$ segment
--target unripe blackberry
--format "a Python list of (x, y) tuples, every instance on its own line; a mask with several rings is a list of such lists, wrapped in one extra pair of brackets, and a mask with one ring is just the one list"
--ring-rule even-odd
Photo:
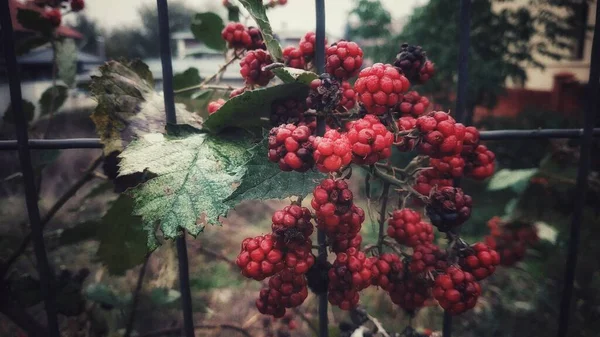
[(268, 140), (269, 146), (268, 158), (272, 162), (278, 163), (281, 171), (293, 171), (304, 172), (313, 167), (314, 163), (311, 130), (306, 126), (296, 126), (292, 124), (287, 124), (271, 129)]
[(481, 288), (471, 273), (466, 272), (455, 266), (451, 266), (443, 273), (437, 276), (435, 280), (435, 285), (433, 289), (433, 294), (440, 306), (452, 315), (457, 315), (466, 311), (472, 308), (476, 305), (477, 300), (481, 293)]
[(373, 266), (374, 271), (371, 273), (373, 274), (372, 285), (378, 286), (387, 291), (391, 289), (393, 284), (400, 283), (404, 278), (404, 263), (398, 255), (389, 253), (384, 253), (376, 261)]
[(435, 68), (434, 63), (428, 60), (427, 60), (424, 65), (419, 72), (418, 83), (423, 84), (425, 83), (433, 76), (435, 72)]
[(266, 50), (266, 46), (261, 32), (259, 28), (253, 27), (248, 27), (248, 34), (250, 35), (252, 43), (246, 48), (249, 50), (254, 50), (259, 49)]
[(421, 138), (418, 147), (419, 153), (435, 158), (457, 155), (461, 153), (463, 145), (463, 141), (465, 136), (465, 128), (462, 124), (458, 123), (447, 113), (440, 111), (435, 111), (418, 118), (416, 126), (421, 134)]
[(359, 292), (354, 289), (348, 289), (340, 287), (336, 287), (328, 289), (328, 301), (333, 305), (337, 305), (341, 309), (346, 311), (356, 307), (358, 304), (360, 297)]
[(401, 102), (395, 110), (404, 116), (409, 116), (418, 117), (425, 113), (430, 103), (428, 99), (424, 96), (420, 96), (418, 92), (414, 91), (411, 91), (405, 94), (404, 94)]
[(426, 207), (426, 212), (433, 225), (437, 227), (440, 232), (445, 232), (460, 225), (469, 219), (471, 213), (472, 199), (470, 196), (463, 193), (462, 189), (453, 187), (442, 187), (433, 191), (430, 196), (429, 201)]
[(363, 62), (363, 50), (354, 42), (344, 41), (342, 40), (326, 48), (326, 62), (325, 66), (326, 72), (341, 80), (346, 80), (358, 74)]
[(271, 234), (244, 239), (241, 246), (241, 251), (236, 260), (236, 264), (240, 267), (242, 274), (246, 277), (261, 281), (265, 278), (273, 275), (282, 270), (284, 266), (283, 254), (281, 245), (275, 240)]
[(424, 306), (426, 301), (431, 297), (431, 289), (425, 279), (413, 277), (411, 274), (407, 274), (401, 282), (392, 283), (389, 293), (392, 302), (407, 311), (413, 312)]
[(430, 164), (441, 176), (448, 177), (457, 178), (462, 177), (465, 169), (465, 161), (462, 157), (458, 156), (448, 156), (440, 158), (430, 158)]
[(260, 313), (266, 315), (270, 315), (276, 318), (280, 318), (285, 315), (286, 309), (281, 302), (281, 294), (276, 290), (268, 287), (262, 289), (259, 294), (259, 298), (255, 302), (255, 304)]
[(313, 154), (317, 169), (321, 172), (327, 173), (336, 172), (350, 164), (352, 158), (351, 145), (347, 137), (332, 129), (332, 130), (327, 131), (323, 137), (314, 137), (312, 147), (315, 149)]
[(318, 228), (322, 229), (332, 240), (340, 240), (354, 237), (360, 232), (361, 226), (365, 218), (364, 211), (353, 203), (353, 194), (348, 188), (348, 184), (342, 180), (325, 179), (314, 190), (311, 205), (315, 211)]
[(262, 68), (273, 63), (273, 58), (265, 51), (260, 49), (256, 50), (248, 51), (240, 63), (241, 68), (240, 73), (247, 84), (254, 84), (262, 86), (266, 86), (274, 76), (273, 72), (269, 70), (264, 71)]
[(216, 101), (209, 102), (207, 108), (209, 115), (213, 114), (214, 113), (223, 106), (226, 102), (225, 100), (220, 98)]
[(369, 113), (377, 115), (382, 115), (394, 108), (400, 103), (403, 93), (407, 91), (410, 85), (409, 81), (392, 66), (388, 64), (377, 63), (372, 66), (364, 69), (360, 72), (354, 85), (354, 89), (357, 93), (359, 102), (361, 102)]
[(356, 93), (350, 83), (345, 80), (342, 84), (342, 94), (341, 99), (338, 105), (337, 110), (342, 112), (353, 109), (356, 105)]
[(306, 65), (305, 59), (301, 49), (291, 46), (287, 46), (289, 47), (284, 48), (282, 52), (285, 65), (292, 68), (301, 69), (305, 69)]
[(495, 154), (491, 151), (484, 145), (478, 145), (473, 151), (463, 156), (465, 163), (465, 175), (470, 178), (477, 180), (483, 180), (493, 175), (495, 168)]
[(311, 251), (312, 247), (312, 241), (308, 238), (303, 245), (299, 245), (289, 246), (284, 256), (285, 268), (290, 270), (297, 274), (303, 274), (307, 273), (309, 269), (313, 266), (315, 262), (315, 258)]
[(396, 240), (399, 244), (406, 245), (410, 247), (414, 247), (433, 242), (434, 237), (433, 230), (431, 225), (422, 221), (420, 214), (413, 210), (404, 208), (406, 209), (395, 210), (388, 222), (387, 235)]
[(327, 112), (336, 109), (342, 97), (342, 87), (340, 82), (332, 77), (328, 74), (321, 74), (318, 79), (313, 80), (310, 84), (310, 89), (308, 97), (306, 99), (306, 103), (308, 107), (317, 111), (322, 111)]
[(244, 49), (252, 46), (252, 38), (249, 33), (247, 28), (243, 24), (236, 22), (231, 22), (226, 25), (221, 34), (223, 39), (228, 42), (229, 48), (238, 49)]
[[(416, 141), (417, 140), (409, 135), (405, 136), (397, 136), (395, 141), (399, 150), (404, 152), (411, 151), (414, 149)], [(415, 118), (408, 116), (404, 116), (397, 119), (396, 123), (400, 132), (404, 132), (413, 130), (416, 128), (416, 124), (417, 120)]]
[(479, 145), (480, 141), (480, 134), (478, 130), (474, 127), (473, 126), (469, 126), (465, 128), (465, 134), (463, 142), (462, 156), (467, 155), (474, 151), (477, 146)]
[(507, 266), (513, 265), (524, 258), (528, 247), (536, 243), (539, 239), (537, 234), (537, 230), (534, 225), (528, 222), (515, 221), (508, 223), (503, 222), (499, 217), (494, 217), (488, 221), (488, 226), (491, 230), (491, 236), (485, 237), (485, 243), (492, 249), (496, 250), (500, 256), (501, 264)]
[[(311, 61), (315, 56), (316, 50), (316, 34), (313, 32), (309, 32), (305, 34), (305, 36), (300, 40), (299, 47), (307, 61)], [(324, 42), (326, 46), (327, 44), (327, 40), (326, 38)]]
[(421, 46), (415, 46), (405, 43), (401, 45), (400, 50), (396, 57), (394, 64), (395, 67), (399, 68), (402, 72), (408, 79), (412, 83), (418, 83), (419, 81), (420, 70), (424, 65), (427, 59), (425, 51), (423, 50)]
[(364, 253), (354, 248), (349, 248), (346, 252), (338, 253), (332, 267), (329, 271), (330, 289), (334, 284), (346, 289), (354, 289), (359, 291), (368, 287), (371, 283), (373, 272), (371, 269), (375, 261), (372, 259), (368, 259)]
[(293, 247), (305, 244), (313, 232), (312, 215), (308, 208), (295, 205), (290, 205), (280, 210), (275, 212), (272, 217), (272, 228), (273, 236), (287, 247)]
[(268, 285), (270, 289), (276, 290), (279, 294), (279, 303), (286, 308), (291, 308), (296, 307), (303, 303), (308, 295), (307, 283), (305, 275), (293, 273), (291, 270), (283, 270), (269, 279)]
[(371, 115), (367, 115), (363, 118), (347, 124), (347, 136), (352, 146), (353, 161), (360, 165), (371, 165), (383, 159), (391, 157), (391, 150), (394, 140), (394, 136), (379, 120), (376, 116)]
[(434, 169), (426, 169), (428, 170), (423, 170), (418, 174), (415, 185), (413, 187), (416, 191), (425, 196), (429, 196), (434, 188), (439, 188), (444, 187), (453, 186), (453, 181), (448, 177), (443, 177), (440, 172)]
[(500, 262), (500, 255), (494, 250), (484, 243), (478, 242), (460, 252), (459, 264), (462, 270), (469, 272), (474, 276), (476, 280), (482, 280), (493, 274), (497, 266)]
[(415, 247), (410, 263), (409, 268), (412, 274), (416, 275), (433, 271), (442, 271), (446, 269), (448, 265), (446, 252), (442, 250), (437, 246), (432, 243), (427, 243)]
[(292, 98), (286, 98), (288, 99), (278, 100), (274, 101), (271, 105), (271, 109), (270, 120), (272, 125), (277, 126), (283, 124), (294, 123), (303, 120), (303, 114), (306, 110), (306, 106), (304, 101)]
[(331, 251), (335, 253), (339, 253), (347, 251), (349, 248), (353, 248), (360, 249), (362, 241), (362, 237), (359, 233), (354, 236), (349, 238), (344, 238), (334, 239), (330, 240), (330, 245)]

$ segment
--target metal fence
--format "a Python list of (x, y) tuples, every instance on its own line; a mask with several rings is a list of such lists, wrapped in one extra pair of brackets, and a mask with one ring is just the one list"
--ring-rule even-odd
[[(77, 139), (29, 139), (26, 120), (23, 112), (20, 80), (15, 50), (14, 32), (12, 26), (8, 0), (2, 0), (0, 7), (0, 21), (11, 99), (16, 127), (17, 140), (0, 141), (0, 150), (18, 151), (25, 187), (26, 201), (33, 244), (47, 318), (47, 328), (50, 337), (59, 337), (59, 331), (53, 275), (48, 259), (43, 236), (43, 227), (38, 206), (37, 194), (30, 150), (35, 149), (47, 150), (54, 149), (102, 148), (100, 140), (95, 138)], [(580, 157), (576, 186), (576, 192), (564, 278), (564, 287), (560, 303), (560, 312), (557, 336), (562, 337), (567, 335), (571, 310), (571, 303), (587, 184), (587, 180), (590, 169), (592, 138), (600, 136), (600, 128), (594, 129), (595, 117), (599, 107), (598, 102), (600, 67), (600, 7), (597, 4), (587, 96), (583, 129), (509, 130), (481, 131), (481, 140), (498, 140), (566, 138), (581, 138)], [(460, 19), (457, 99), (455, 112), (458, 121), (465, 121), (465, 116), (468, 75), (468, 52), (470, 41), (470, 22), (471, 0), (460, 0)], [(167, 0), (157, 0), (159, 22), (162, 69), (164, 82), (163, 87), (167, 123), (176, 123), (172, 77), (173, 77)], [(181, 299), (184, 323), (182, 329), (183, 334), (187, 337), (194, 337), (193, 312), (190, 289), (186, 240), (182, 235), (177, 242)], [(315, 0), (316, 10), (316, 36), (317, 40), (316, 65), (318, 71), (322, 72), (324, 68), (325, 12), (324, 0)], [(327, 294), (319, 297), (319, 331), (320, 337), (328, 336)], [(327, 259), (324, 233), (318, 232), (319, 259)], [(443, 337), (450, 337), (452, 328), (451, 316), (444, 314)], [(318, 131), (324, 132), (324, 121), (319, 121)]]

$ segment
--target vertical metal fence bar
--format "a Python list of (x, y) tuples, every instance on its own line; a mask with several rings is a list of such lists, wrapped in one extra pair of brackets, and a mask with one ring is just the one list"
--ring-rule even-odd
[[(324, 73), (325, 63), (325, 9), (324, 0), (315, 0), (316, 24), (316, 39), (315, 64), (318, 74)], [(319, 295), (318, 307), (319, 327), (319, 337), (328, 337), (328, 301), (327, 292), (324, 293)], [(318, 239), (318, 255), (319, 265), (324, 266), (327, 261), (327, 257), (326, 236), (324, 231), (318, 229), (317, 233)], [(325, 119), (323, 116), (319, 116), (317, 120), (317, 135), (320, 136), (324, 135), (326, 127)]]
[(583, 214), (585, 205), (588, 179), (591, 161), (591, 153), (593, 134), (593, 129), (599, 106), (598, 101), (598, 95), (600, 91), (600, 22), (600, 3), (596, 2), (596, 20), (592, 45), (590, 72), (589, 77), (587, 92), (586, 108), (584, 120), (584, 132), (580, 149), (580, 159), (577, 178), (574, 201), (574, 209), (570, 231), (570, 238), (568, 246), (568, 253), (564, 277), (564, 288), (560, 304), (559, 326), (557, 336), (561, 337), (565, 337), (568, 332), (572, 297), (577, 264)]
[[(170, 124), (176, 124), (177, 120), (175, 110), (173, 83), (173, 76), (169, 24), (169, 16), (167, 0), (157, 0), (158, 18), (159, 18), (160, 48), (163, 78), (163, 86), (166, 120)], [(184, 323), (184, 333), (186, 337), (195, 337), (189, 273), (188, 255), (185, 232), (177, 238), (176, 242), (178, 258), (180, 289)]]
[(28, 142), (28, 135), (27, 122), (23, 113), (21, 86), (14, 42), (14, 33), (12, 25), (9, 5), (9, 1), (2, 1), (0, 12), (0, 24), (2, 28), (2, 38), (6, 63), (6, 68), (9, 82), (12, 111), (16, 127), (16, 133), (18, 144), (18, 151), (21, 169), (25, 186), (26, 202), (33, 240), (37, 266), (40, 282), (41, 292), (44, 299), (47, 318), (48, 332), (50, 337), (59, 337), (59, 330), (53, 276), (46, 252), (38, 204), (38, 197)]

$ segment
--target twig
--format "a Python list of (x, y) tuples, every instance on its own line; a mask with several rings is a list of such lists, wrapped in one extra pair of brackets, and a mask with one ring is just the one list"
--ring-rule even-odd
[(306, 317), (305, 313), (301, 311), (296, 307), (297, 308), (293, 308), (294, 313), (296, 313), (309, 327), (314, 333), (316, 335), (318, 335), (318, 331), (316, 326)]
[(367, 313), (367, 318), (374, 324), (377, 329), (376, 333), (378, 332), (382, 334), (385, 337), (390, 337), (389, 335), (383, 327), (380, 321)]
[(222, 73), (226, 70), (228, 66), (232, 64), (234, 61), (238, 60), (240, 55), (236, 53), (233, 57), (217, 70), (217, 72), (202, 82), (200, 84), (180, 89), (174, 91), (175, 94), (198, 89), (202, 89), (209, 83), (215, 79)]
[[(236, 331), (242, 334), (247, 337), (253, 337), (247, 330), (237, 326), (229, 324), (219, 324), (209, 325), (211, 324), (206, 325), (200, 324), (202, 325), (195, 325), (194, 328), (197, 329), (227, 329)], [(176, 333), (182, 331), (182, 327), (177, 327), (175, 328), (169, 328), (138, 335), (137, 337), (157, 337), (168, 334)]]
[(224, 255), (214, 251), (208, 249), (202, 246), (200, 246), (197, 251), (203, 254), (225, 262), (229, 264), (232, 268), (238, 268), (237, 264), (235, 262)]
[(388, 183), (384, 182), (383, 187), (381, 207), (380, 209), (379, 226), (378, 240), (377, 247), (380, 256), (383, 252), (384, 228), (385, 224), (387, 205), (389, 198), (389, 194), (390, 184)]
[(279, 68), (282, 68), (286, 66), (282, 63), (277, 63), (277, 62), (268, 65), (262, 68), (262, 71), (267, 71)]
[[(56, 203), (55, 203), (41, 220), (42, 229), (46, 226), (58, 211), (76, 194), (78, 190), (95, 177), (93, 173), (96, 168), (100, 165), (104, 158), (103, 155), (97, 158), (85, 172), (83, 176), (67, 191), (62, 195)], [(20, 245), (0, 268), (0, 279), (2, 279), (8, 271), (12, 264), (24, 253), (32, 238), (29, 232), (24, 238)]]
[(143, 284), (143, 282), (151, 253), (149, 253), (146, 257), (142, 266), (139, 272), (137, 283), (134, 293), (131, 307), (128, 320), (126, 325), (126, 329), (123, 337), (130, 337), (133, 327), (135, 320), (139, 299)]

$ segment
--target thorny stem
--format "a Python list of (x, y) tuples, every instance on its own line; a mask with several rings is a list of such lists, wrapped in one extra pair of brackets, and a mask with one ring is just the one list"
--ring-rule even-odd
[(387, 205), (389, 198), (389, 194), (390, 184), (385, 182), (384, 181), (382, 196), (381, 206), (380, 210), (379, 225), (378, 241), (377, 245), (379, 254), (380, 256), (383, 252), (384, 230), (386, 215)]
[(274, 69), (286, 67), (285, 66), (283, 63), (279, 63), (277, 62), (275, 63), (274, 63), (267, 65), (262, 68), (262, 71), (269, 71)]
[(227, 69), (227, 67), (237, 60), (238, 60), (241, 55), (242, 54), (235, 53), (233, 57), (217, 70), (217, 72), (202, 82), (200, 84), (180, 89), (176, 90), (174, 90), (175, 95), (176, 94), (188, 91), (200, 89), (204, 89), (208, 83), (209, 83), (214, 80), (222, 73)]
[(135, 320), (137, 309), (145, 275), (147, 267), (150, 258), (151, 252), (146, 257), (142, 266), (139, 272), (136, 288), (134, 292), (133, 298), (124, 336), (125, 337), (129, 337), (131, 334)]

